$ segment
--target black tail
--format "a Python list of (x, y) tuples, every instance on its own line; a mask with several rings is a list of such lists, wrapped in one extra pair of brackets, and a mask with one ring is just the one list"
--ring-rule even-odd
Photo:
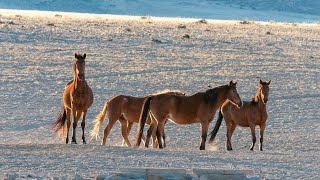
[(219, 113), (218, 118), (217, 120), (214, 128), (209, 135), (211, 135), (210, 140), (209, 138), (209, 143), (212, 143), (214, 140), (221, 125), (221, 124), (223, 117), (221, 110), (222, 109), (219, 109)]
[(63, 105), (62, 108), (62, 109), (59, 114), (52, 126), (52, 128), (56, 133), (62, 129), (64, 128), (66, 121), (66, 111)]
[(144, 126), (146, 122), (146, 120), (148, 116), (150, 108), (150, 103), (152, 99), (152, 97), (149, 97), (145, 100), (142, 112), (140, 116), (139, 125), (136, 137), (134, 144), (135, 147), (139, 147), (141, 142), (141, 139), (143, 134)]

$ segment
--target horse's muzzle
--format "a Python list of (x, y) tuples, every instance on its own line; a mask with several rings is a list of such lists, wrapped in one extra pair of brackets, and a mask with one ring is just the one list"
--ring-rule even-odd
[(84, 78), (84, 74), (78, 74), (78, 78), (81, 82)]
[(240, 101), (237, 105), (239, 108), (242, 107), (243, 103), (241, 99), (240, 100)]
[(265, 98), (264, 101), (265, 105), (268, 101), (268, 98)]

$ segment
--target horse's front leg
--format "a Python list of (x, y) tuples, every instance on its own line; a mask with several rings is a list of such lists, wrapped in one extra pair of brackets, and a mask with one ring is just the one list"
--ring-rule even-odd
[(209, 123), (209, 121), (204, 121), (206, 122), (201, 122), (201, 141), (200, 150), (205, 150), (205, 144), (207, 136), (208, 129)]
[(260, 125), (260, 132), (259, 130), (260, 134), (260, 143), (259, 150), (262, 151), (263, 151), (263, 147), (262, 149), (263, 145), (263, 138), (264, 132), (266, 125), (267, 124), (264, 124)]
[(68, 144), (69, 140), (69, 131), (71, 124), (70, 118), (71, 110), (67, 108), (66, 107), (66, 112), (67, 126), (67, 131), (66, 144)]
[(72, 142), (71, 143), (73, 144), (77, 144), (76, 139), (76, 130), (78, 119), (80, 118), (81, 114), (82, 113), (78, 113), (75, 109), (74, 107), (72, 111), (73, 117), (73, 125), (72, 123), (73, 127), (73, 128)]
[(253, 150), (254, 148), (254, 146), (256, 142), (255, 127), (255, 125), (250, 125), (251, 132), (252, 136), (252, 144), (250, 148), (250, 150)]
[[(84, 131), (85, 127), (85, 120), (87, 111), (84, 111), (82, 114), (83, 115), (83, 119), (81, 124), (82, 130), (82, 136), (83, 144), (86, 144), (85, 135)], [(81, 112), (79, 112), (80, 116), (81, 114)]]

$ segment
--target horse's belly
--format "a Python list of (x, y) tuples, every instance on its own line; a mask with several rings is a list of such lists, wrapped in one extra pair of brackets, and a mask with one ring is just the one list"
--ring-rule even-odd
[(181, 125), (186, 124), (191, 124), (196, 122), (198, 121), (194, 120), (194, 118), (179, 116), (181, 117), (177, 116), (179, 117), (173, 117), (169, 116), (168, 119), (173, 122), (177, 124), (183, 124)]

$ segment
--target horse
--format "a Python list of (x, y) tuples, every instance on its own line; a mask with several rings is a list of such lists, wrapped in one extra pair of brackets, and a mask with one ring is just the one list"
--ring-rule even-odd
[[(113, 97), (104, 103), (103, 109), (96, 118), (94, 122), (95, 123), (94, 127), (91, 132), (91, 137), (98, 137), (99, 129), (101, 125), (108, 114), (109, 121), (104, 131), (102, 142), (102, 145), (105, 145), (107, 137), (115, 122), (119, 121), (121, 126), (121, 131), (123, 138), (125, 144), (129, 147), (131, 147), (131, 144), (128, 138), (133, 123), (138, 123), (143, 104), (146, 98), (147, 97), (136, 97), (124, 95), (118, 95)], [(179, 96), (184, 96), (186, 93), (179, 91), (165, 90), (155, 94), (173, 94)], [(157, 146), (155, 132), (153, 134), (153, 147), (156, 148)], [(150, 124), (151, 121), (149, 117), (145, 123)]]
[(82, 121), (81, 125), (82, 129), (82, 136), (83, 144), (87, 144), (86, 143), (84, 132), (85, 124), (85, 120), (88, 108), (92, 105), (93, 101), (93, 93), (91, 89), (88, 85), (85, 78), (85, 62), (86, 54), (80, 55), (75, 52), (72, 66), (73, 76), (73, 80), (67, 83), (64, 90), (62, 98), (63, 102), (62, 110), (57, 118), (54, 123), (53, 126), (56, 132), (60, 132), (60, 136), (64, 136), (65, 132), (65, 124), (67, 125), (67, 129), (66, 144), (68, 144), (69, 140), (69, 129), (71, 124), (70, 118), (71, 112), (73, 119), (73, 124), (72, 144), (77, 144), (76, 137), (76, 129), (78, 121), (82, 114)]
[(201, 123), (201, 139), (200, 150), (205, 150), (205, 145), (208, 129), (209, 124), (212, 120), (214, 116), (217, 109), (222, 105), (224, 101), (228, 99), (240, 106), (242, 105), (241, 99), (237, 91), (236, 86), (237, 82), (230, 81), (227, 85), (220, 86), (215, 88), (212, 88), (204, 92), (199, 92), (193, 95), (189, 96), (178, 96), (170, 94), (166, 94), (152, 95), (146, 98), (143, 107), (140, 118), (138, 131), (136, 137), (134, 145), (135, 147), (139, 147), (141, 140), (145, 123), (148, 115), (151, 114), (151, 123), (149, 128), (147, 132), (147, 137), (145, 147), (148, 147), (148, 143), (150, 139), (151, 133), (154, 132), (154, 129), (158, 129), (157, 137), (159, 146), (159, 148), (165, 148), (165, 141), (164, 126), (167, 120), (168, 119), (172, 121), (177, 124), (181, 124), (183, 125), (195, 123)]
[(211, 134), (209, 141), (211, 144), (214, 140), (221, 124), (222, 120), (224, 117), (227, 128), (227, 134), (226, 149), (231, 152), (232, 148), (231, 143), (231, 138), (236, 126), (246, 127), (250, 127), (252, 136), (252, 144), (249, 150), (253, 150), (256, 142), (255, 128), (258, 124), (260, 127), (260, 146), (259, 150), (262, 151), (263, 136), (266, 125), (266, 123), (268, 116), (266, 108), (266, 104), (268, 100), (269, 94), (269, 87), (271, 80), (267, 82), (260, 80), (256, 94), (252, 99), (251, 102), (244, 102), (242, 107), (238, 107), (234, 104), (228, 100), (222, 105), (218, 115), (218, 119), (214, 128), (210, 134)]

